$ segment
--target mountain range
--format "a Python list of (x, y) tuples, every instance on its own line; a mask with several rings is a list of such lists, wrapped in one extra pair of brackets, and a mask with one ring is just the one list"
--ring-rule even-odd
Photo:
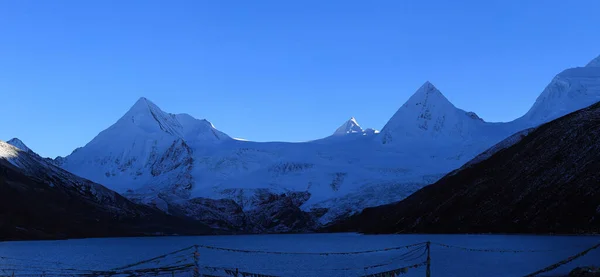
[(515, 233), (595, 234), (600, 232), (600, 150), (600, 145), (596, 139), (600, 132), (600, 102), (535, 128), (527, 129), (508, 138), (477, 157), (473, 161), (450, 173), (437, 182), (421, 189), (400, 202), (366, 209), (359, 214), (326, 227), (330, 231), (356, 231), (366, 233)]
[[(147, 98), (140, 98), (117, 122), (100, 133), (86, 145), (76, 149), (68, 156), (44, 160), (55, 166), (116, 191), (135, 203), (148, 205), (170, 214), (194, 218), (216, 228), (239, 232), (292, 232), (312, 230), (328, 223), (346, 218), (367, 208), (400, 201), (426, 185), (436, 182), (446, 174), (461, 167), (486, 150), (514, 134), (540, 125), (600, 101), (600, 56), (584, 67), (568, 69), (558, 74), (542, 92), (530, 110), (523, 116), (511, 122), (499, 123), (486, 122), (474, 113), (456, 108), (431, 82), (425, 82), (398, 110), (380, 131), (362, 128), (353, 117), (328, 137), (303, 143), (255, 142), (236, 139), (216, 129), (209, 121), (196, 119), (189, 115), (166, 113)], [(16, 138), (11, 144), (31, 154), (36, 154)]]

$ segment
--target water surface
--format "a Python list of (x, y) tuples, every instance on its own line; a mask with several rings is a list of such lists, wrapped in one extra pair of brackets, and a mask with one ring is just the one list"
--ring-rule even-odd
[[(433, 242), (430, 253), (432, 276), (464, 277), (469, 276), (523, 276), (567, 258), (600, 242), (600, 236), (549, 236), (499, 235), (364, 235), (340, 234), (264, 235), (177, 237), (157, 237), (65, 240), (61, 241), (0, 242), (0, 257), (6, 257), (11, 259), (0, 259), (0, 274), (12, 274), (1, 270), (18, 265), (27, 266), (33, 260), (53, 264), (61, 263), (78, 268), (104, 270), (136, 262), (197, 244), (227, 248), (283, 252), (348, 252), (387, 248), (429, 241)], [(354, 255), (319, 255), (242, 253), (200, 248), (199, 266), (236, 268), (242, 271), (284, 276), (354, 276), (397, 268), (425, 261), (424, 251), (419, 251), (407, 256), (407, 251), (414, 248)], [(600, 266), (600, 250), (596, 250), (579, 259), (543, 276), (563, 276), (576, 266), (587, 265)], [(456, 248), (442, 247), (436, 243), (479, 249), (510, 249), (530, 251), (541, 250), (546, 252), (503, 253), (470, 251)], [(410, 269), (405, 276), (425, 276), (425, 267)], [(379, 264), (390, 264), (370, 269), (364, 268)]]

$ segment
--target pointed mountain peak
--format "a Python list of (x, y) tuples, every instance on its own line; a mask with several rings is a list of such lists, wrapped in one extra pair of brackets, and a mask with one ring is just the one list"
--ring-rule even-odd
[(17, 138), (14, 138), (9, 140), (8, 139), (7, 143), (23, 151), (28, 152), (32, 152), (32, 150), (24, 144), (21, 140)]
[(426, 81), (409, 99), (403, 106), (417, 106), (440, 105), (438, 104), (449, 105), (454, 107), (444, 95), (430, 82)]
[(600, 56), (598, 56), (587, 64), (586, 67), (600, 67)]
[(160, 108), (155, 104), (151, 101), (145, 97), (140, 97), (130, 109), (129, 111), (138, 111), (148, 109), (160, 110)]
[(363, 130), (358, 123), (354, 117), (351, 117), (351, 118), (339, 127), (334, 133), (334, 135), (343, 135), (353, 133), (363, 133)]
[[(175, 138), (180, 138), (188, 142), (195, 142), (204, 141), (215, 142), (227, 140), (229, 136), (219, 131), (207, 120), (198, 120), (187, 114), (173, 114), (165, 112), (147, 98), (141, 97), (135, 103), (117, 122), (96, 136), (84, 149), (95, 149), (99, 151), (105, 151), (100, 149), (114, 146), (116, 152), (131, 146), (116, 143), (117, 140), (126, 144), (139, 140), (154, 139), (160, 139), (164, 136)], [(70, 156), (76, 154), (74, 151)]]
[(437, 88), (429, 81), (425, 81), (424, 84), (418, 89), (422, 89), (426, 88), (430, 90), (437, 90)]
[(175, 115), (162, 111), (159, 107), (145, 97), (141, 97), (134, 104), (117, 123), (120, 125), (123, 124), (132, 124), (145, 131), (151, 133), (161, 130), (172, 135), (180, 136), (181, 124), (175, 119)]
[(357, 121), (354, 117), (352, 117), (346, 122), (349, 123), (353, 124), (357, 126), (359, 125)]
[(431, 82), (427, 81), (422, 85), (392, 117), (380, 132), (383, 133), (382, 139), (384, 143), (402, 139), (445, 138), (461, 139), (468, 136), (470, 131), (466, 126), (473, 124), (480, 124), (474, 122), (482, 122), (474, 114), (470, 114), (454, 106)]

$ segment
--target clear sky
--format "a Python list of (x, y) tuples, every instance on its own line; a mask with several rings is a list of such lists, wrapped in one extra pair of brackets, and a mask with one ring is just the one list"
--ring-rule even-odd
[(353, 115), (362, 126), (379, 129), (422, 83), (429, 79), (456, 107), (475, 112), (488, 121), (509, 121), (525, 113), (554, 75), (569, 67), (582, 66), (600, 54), (600, 1), (523, 1), (474, 1), (357, 1), (345, 0), (201, 1), (100, 0), (76, 1), (22, 1), (0, 1), (0, 139), (20, 138), (34, 150), (44, 156), (64, 155), (83, 145), (122, 116), (139, 97), (145, 96), (167, 112), (186, 113), (211, 121), (216, 127), (232, 136), (261, 141), (303, 141), (327, 136)]

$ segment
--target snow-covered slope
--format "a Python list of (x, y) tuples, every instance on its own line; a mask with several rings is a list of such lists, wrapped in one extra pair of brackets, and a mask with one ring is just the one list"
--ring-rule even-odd
[(530, 110), (521, 118), (516, 121), (524, 122), (535, 125), (550, 121), (574, 111), (584, 108), (600, 101), (600, 56), (583, 67), (573, 68), (565, 70), (557, 75), (539, 96)]
[(5, 159), (8, 161), (12, 164), (14, 164), (19, 152), (19, 148), (16, 147), (5, 142), (0, 141), (0, 158)]
[[(366, 207), (384, 204), (400, 200), (425, 185), (435, 181), (511, 135), (587, 105), (599, 99), (600, 68), (593, 62), (586, 67), (567, 70), (557, 76), (543, 93), (527, 115), (513, 122), (505, 123), (487, 123), (472, 112), (467, 112), (456, 107), (429, 81), (422, 85), (399, 109), (380, 132), (363, 130), (354, 118), (343, 124), (331, 137), (303, 143), (289, 143), (275, 142), (262, 143), (233, 139), (216, 129), (207, 120), (197, 120), (186, 114), (173, 115), (165, 112), (143, 97), (116, 123), (101, 133), (85, 146), (76, 150), (71, 155), (56, 160), (63, 168), (114, 189), (137, 201), (153, 205), (167, 211), (176, 206), (190, 216), (193, 211), (219, 210), (215, 207), (198, 209), (192, 205), (211, 202), (197, 199), (232, 199), (236, 206), (224, 210), (242, 209), (245, 214), (258, 215), (264, 207), (270, 205), (268, 199), (280, 199), (277, 195), (293, 195), (284, 201), (314, 215), (322, 223), (357, 212)], [(286, 230), (281, 226), (275, 226), (273, 230)], [(226, 223), (236, 225), (239, 221)]]
[(26, 147), (24, 143), (17, 139), (12, 139), (11, 143), (19, 142), (18, 145), (26, 149), (18, 148), (7, 142), (0, 141), (0, 160), (4, 160), (16, 167), (29, 176), (36, 177), (40, 177), (48, 186), (53, 187), (55, 182), (59, 182), (64, 185), (75, 187), (80, 190), (89, 191), (99, 201), (109, 203), (115, 199), (117, 194), (98, 184), (93, 183), (80, 177), (74, 175), (52, 164), (47, 162), (47, 160), (42, 158), (30, 149)]

